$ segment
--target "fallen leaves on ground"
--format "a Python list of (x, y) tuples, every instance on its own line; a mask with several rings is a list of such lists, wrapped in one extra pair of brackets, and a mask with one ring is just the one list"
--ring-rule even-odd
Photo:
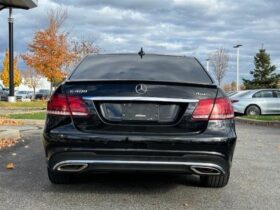
[(6, 169), (14, 169), (15, 167), (14, 163), (10, 163), (12, 162), (8, 163), (6, 166)]
[(0, 121), (0, 125), (5, 125), (5, 126), (9, 125), (13, 125), (18, 126), (19, 125), (23, 125), (23, 122), (18, 120), (16, 120), (5, 118), (1, 118)]
[(0, 137), (0, 150), (6, 148), (13, 146), (18, 142), (17, 140), (10, 138), (3, 138), (1, 139)]
[(187, 209), (191, 208), (191, 205), (187, 203), (184, 203), (183, 206)]

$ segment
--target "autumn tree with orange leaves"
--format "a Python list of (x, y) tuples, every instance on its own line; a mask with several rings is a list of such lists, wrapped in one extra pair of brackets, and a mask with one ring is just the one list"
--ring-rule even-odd
[(66, 75), (63, 69), (68, 66), (74, 61), (75, 57), (74, 52), (70, 50), (69, 44), (67, 39), (68, 34), (60, 32), (60, 29), (67, 16), (67, 12), (64, 10), (59, 9), (55, 10), (50, 10), (48, 13), (48, 20), (49, 22), (47, 28), (36, 32), (32, 41), (28, 46), (28, 52), (22, 56), (27, 66), (36, 70), (40, 74), (45, 77), (51, 82), (51, 91), (54, 85), (60, 82), (64, 79)]
[[(3, 68), (0, 74), (0, 77), (3, 82), (3, 83), (7, 88), (9, 85), (9, 54), (8, 50), (6, 50), (3, 62)], [(17, 87), (21, 84), (21, 76), (20, 71), (17, 66), (17, 56), (14, 60), (14, 86)]]

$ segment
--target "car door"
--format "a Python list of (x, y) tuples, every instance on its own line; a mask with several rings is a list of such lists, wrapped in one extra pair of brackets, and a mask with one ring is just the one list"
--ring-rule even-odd
[(3, 95), (4, 97), (4, 91), (1, 84), (0, 85), (0, 100), (1, 102)]
[(275, 98), (276, 102), (276, 105), (277, 107), (275, 111), (277, 112), (274, 114), (280, 114), (280, 90), (275, 90), (274, 92), (274, 96), (276, 99)]
[(274, 114), (276, 113), (278, 108), (277, 105), (277, 98), (275, 98), (273, 94), (273, 90), (261, 90), (253, 95), (254, 103), (258, 105), (261, 109), (262, 114)]

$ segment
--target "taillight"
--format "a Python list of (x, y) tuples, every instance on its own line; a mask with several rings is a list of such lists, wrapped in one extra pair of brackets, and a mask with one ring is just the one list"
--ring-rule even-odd
[(49, 114), (56, 115), (60, 115), (84, 116), (88, 116), (88, 112), (86, 106), (83, 101), (79, 96), (70, 96), (66, 97), (65, 95), (61, 94), (55, 94), (57, 95), (53, 95), (48, 103), (47, 109), (47, 113)]
[(65, 95), (59, 94), (55, 95), (53, 95), (50, 99), (47, 106), (47, 114), (58, 115), (70, 115), (70, 111), (68, 105), (67, 99)]
[(226, 98), (217, 98), (215, 102), (215, 104), (212, 112), (210, 118), (212, 120), (217, 120), (230, 119), (234, 118), (234, 111), (230, 100)]
[(203, 99), (199, 101), (193, 113), (192, 118), (195, 120), (208, 120), (210, 116), (212, 109), (213, 109), (214, 99)]
[(193, 113), (192, 118), (194, 120), (217, 120), (232, 119), (234, 116), (234, 112), (232, 106), (231, 101), (226, 98), (217, 98), (216, 100), (214, 99), (203, 99), (199, 101)]
[(70, 111), (73, 116), (87, 116), (88, 114), (87, 108), (84, 102), (81, 97), (75, 96), (68, 96), (68, 100)]

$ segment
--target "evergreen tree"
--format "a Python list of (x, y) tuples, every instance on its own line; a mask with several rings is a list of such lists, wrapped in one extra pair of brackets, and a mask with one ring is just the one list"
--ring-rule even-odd
[(259, 51), (254, 58), (255, 69), (252, 71), (250, 71), (250, 73), (253, 77), (253, 79), (251, 80), (243, 79), (243, 82), (246, 89), (250, 89), (269, 88), (276, 88), (279, 80), (280, 79), (280, 75), (275, 72), (276, 71), (276, 67), (275, 65), (271, 65), (270, 59), (270, 55), (268, 53), (267, 54), (265, 49), (260, 49)]
[[(9, 54), (8, 50), (6, 50), (3, 62), (3, 67), (0, 78), (3, 82), (3, 83), (7, 88), (9, 85)], [(17, 67), (17, 58), (15, 58), (14, 61), (14, 86), (17, 87), (20, 85), (21, 81), (21, 77), (19, 69)]]

